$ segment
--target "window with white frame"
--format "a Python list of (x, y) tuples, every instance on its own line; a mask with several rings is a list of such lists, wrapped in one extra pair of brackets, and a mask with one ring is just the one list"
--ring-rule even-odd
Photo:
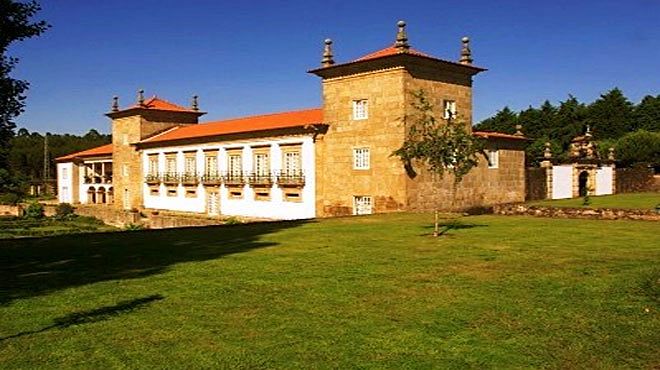
[(499, 164), (499, 151), (496, 149), (491, 149), (487, 150), (488, 159), (489, 163), (488, 164), (488, 168), (498, 168)]
[(195, 153), (188, 153), (185, 155), (184, 168), (184, 172), (187, 174), (195, 174), (196, 172), (196, 158), (194, 154)]
[(158, 171), (158, 156), (156, 155), (150, 155), (149, 158), (148, 167), (148, 171), (150, 175), (157, 175)]
[(177, 171), (177, 164), (176, 155), (174, 154), (170, 154), (166, 156), (166, 164), (165, 169), (166, 173), (171, 174), (176, 173)]
[(283, 154), (283, 169), (286, 174), (290, 175), (294, 175), (299, 173), (301, 168), (300, 151), (296, 150), (295, 151), (291, 150), (292, 151), (285, 151)]
[(254, 165), (253, 169), (255, 174), (260, 176), (264, 176), (270, 173), (269, 161), (269, 157), (267, 152), (256, 152), (254, 155)]
[(456, 102), (453, 100), (444, 100), (443, 105), (443, 118), (446, 119), (455, 118), (456, 116)]
[(359, 215), (372, 214), (372, 198), (369, 196), (354, 196), (353, 215)]
[(360, 99), (358, 100), (353, 100), (352, 102), (353, 114), (353, 119), (356, 120), (360, 120), (367, 119), (368, 117), (368, 100), (366, 99)]
[(240, 153), (231, 153), (228, 157), (228, 168), (229, 172), (233, 175), (240, 175), (242, 171), (242, 157)]
[(218, 166), (217, 155), (209, 153), (208, 152), (205, 156), (205, 174), (208, 175), (212, 176), (216, 176), (218, 172)]
[(62, 180), (67, 180), (68, 178), (68, 169), (66, 168), (62, 168), (61, 175)]
[(353, 148), (353, 168), (359, 170), (365, 170), (370, 168), (370, 152), (369, 148), (361, 147), (363, 148)]

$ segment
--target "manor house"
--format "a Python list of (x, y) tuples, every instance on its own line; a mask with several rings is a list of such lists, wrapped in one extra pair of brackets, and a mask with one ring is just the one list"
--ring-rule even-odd
[(140, 90), (136, 104), (121, 109), (115, 96), (109, 116), (112, 123), (112, 143), (57, 158), (59, 202), (104, 204), (121, 209), (168, 210), (222, 216), (234, 215), (280, 219), (294, 219), (401, 211), (431, 210), (438, 204), (442, 209), (477, 207), (525, 200), (524, 138), (520, 132), (514, 135), (491, 132), (472, 132), (487, 141), (487, 156), (452, 190), (452, 179), (447, 176), (436, 182), (421, 168), (408, 169), (391, 153), (401, 146), (406, 135), (404, 118), (413, 114), (413, 92), (424, 90), (433, 105), (434, 113), (439, 120), (456, 119), (472, 127), (472, 77), (486, 69), (474, 66), (468, 38), (463, 38), (459, 61), (444, 60), (410, 48), (404, 22), (400, 22), (393, 45), (348, 62), (335, 63), (331, 40), (325, 40), (321, 66), (308, 72), (321, 78), (322, 105), (318, 108), (261, 115), (211, 122), (199, 122), (202, 115), (195, 96), (190, 107), (179, 106), (158, 97), (145, 98)]

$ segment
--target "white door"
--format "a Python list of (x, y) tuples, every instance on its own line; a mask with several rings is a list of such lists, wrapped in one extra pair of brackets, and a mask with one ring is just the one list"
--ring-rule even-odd
[(215, 216), (219, 215), (219, 193), (217, 192), (208, 192), (207, 199), (207, 211), (209, 215)]

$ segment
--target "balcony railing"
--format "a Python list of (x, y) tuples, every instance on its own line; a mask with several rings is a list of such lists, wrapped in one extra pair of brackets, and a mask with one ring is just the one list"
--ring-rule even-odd
[(202, 184), (210, 186), (219, 185), (222, 183), (222, 177), (217, 173), (207, 173), (201, 177), (201, 180)]
[(180, 176), (180, 180), (182, 184), (187, 185), (197, 185), (199, 182), (199, 178), (197, 174), (195, 173), (185, 173)]
[(162, 182), (169, 185), (178, 184), (180, 179), (179, 175), (176, 173), (166, 173), (162, 175)]
[(228, 186), (241, 186), (245, 184), (246, 182), (246, 177), (244, 173), (240, 171), (231, 171), (223, 174), (222, 179), (223, 183)]
[(251, 173), (248, 177), (248, 183), (252, 186), (270, 186), (274, 183), (273, 178), (273, 176), (269, 173)]
[(159, 184), (161, 181), (161, 179), (159, 175), (155, 174), (147, 174), (145, 177), (145, 182), (148, 184)]
[(305, 183), (305, 179), (304, 174), (300, 171), (291, 171), (281, 170), (276, 175), (277, 183), (279, 186), (298, 187), (302, 187)]
[(108, 174), (104, 176), (96, 175), (90, 175), (84, 176), (84, 183), (87, 184), (111, 184), (112, 182), (112, 174)]

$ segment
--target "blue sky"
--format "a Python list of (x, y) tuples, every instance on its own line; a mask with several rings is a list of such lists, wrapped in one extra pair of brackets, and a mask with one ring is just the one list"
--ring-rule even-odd
[(187, 105), (194, 94), (199, 94), (201, 108), (210, 113), (202, 118), (208, 120), (320, 106), (320, 79), (305, 72), (320, 65), (323, 38), (329, 37), (334, 40), (335, 61), (347, 61), (391, 44), (395, 36), (397, 19), (407, 20), (409, 41), (414, 48), (444, 59), (458, 59), (461, 35), (470, 35), (475, 63), (490, 70), (474, 78), (474, 114), (476, 122), (491, 115), (506, 105), (518, 111), (547, 99), (556, 103), (571, 93), (583, 101), (591, 101), (615, 85), (636, 103), (646, 94), (660, 94), (660, 0), (600, 1), (443, 1), (296, 1), (187, 1), (153, 0), (128, 1), (40, 0), (43, 9), (39, 16), (54, 26), (40, 37), (15, 44), (8, 53), (22, 58), (13, 76), (31, 81), (26, 111), (18, 120), (19, 126), (38, 132), (83, 133), (92, 128), (109, 133), (109, 120), (102, 114), (108, 111), (112, 95), (118, 95), (122, 106), (134, 103), (137, 89), (144, 88), (147, 96), (157, 95), (178, 104)]

